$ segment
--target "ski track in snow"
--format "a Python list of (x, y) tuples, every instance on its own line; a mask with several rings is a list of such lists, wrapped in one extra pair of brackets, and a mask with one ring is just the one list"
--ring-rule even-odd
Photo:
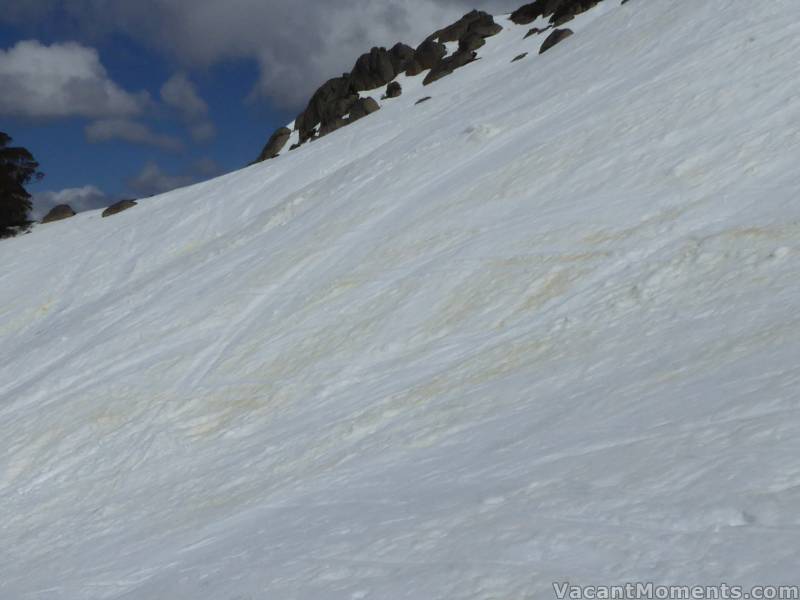
[(610, 585), (638, 581), (689, 585), (795, 584), (800, 552), (800, 364), (800, 210), (796, 161), (800, 136), (800, 99), (796, 87), (800, 6), (796, 1), (695, 0), (606, 2), (568, 24), (577, 34), (538, 57), (543, 35), (523, 39), (526, 30), (501, 17), (505, 30), (478, 52), (482, 59), (429, 86), (401, 75), (403, 94), (366, 119), (267, 163), (152, 199), (109, 220), (92, 211), (0, 245), (0, 600), (337, 599), (523, 600), (552, 596), (552, 581)]

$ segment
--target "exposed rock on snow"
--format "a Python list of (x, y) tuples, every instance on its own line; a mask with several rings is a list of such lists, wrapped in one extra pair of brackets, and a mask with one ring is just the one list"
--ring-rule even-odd
[(368, 53), (361, 56), (357, 61), (350, 75), (350, 86), (355, 92), (374, 89), (385, 85), (394, 79), (401, 70), (396, 68), (401, 58), (393, 61), (390, 52), (383, 48), (375, 47)]
[(395, 81), (388, 84), (387, 88), (384, 95), (384, 98), (396, 98), (402, 95), (402, 85), (398, 82)]
[(470, 32), (458, 40), (458, 50), (461, 52), (468, 52), (476, 50), (485, 45), (485, 39), (476, 33)]
[(435, 65), (424, 79), (423, 84), (428, 85), (452, 73), (456, 70), (474, 61), (477, 57), (477, 53), (473, 51), (463, 51), (459, 51), (450, 56), (443, 58)]
[(601, 0), (536, 0), (534, 2), (524, 5), (512, 13), (511, 18), (514, 23), (521, 25), (528, 24), (541, 17), (550, 17), (550, 21), (556, 26), (570, 20), (575, 16), (589, 9), (598, 4)]
[(394, 68), (395, 76), (405, 71), (408, 66), (414, 58), (415, 50), (409, 46), (403, 43), (397, 43), (390, 51), (390, 58)]
[(525, 25), (531, 23), (541, 16), (543, 16), (544, 8), (542, 0), (536, 0), (538, 1), (523, 5), (512, 13), (510, 18), (516, 25)]
[(405, 74), (409, 77), (413, 77), (418, 75), (422, 73), (425, 69), (414, 57), (409, 63), (406, 70)]
[(113, 204), (104, 210), (101, 216), (104, 218), (112, 216), (137, 206), (137, 202), (133, 200), (123, 200)]
[[(503, 29), (490, 14), (475, 10), (463, 16), (455, 23), (438, 31), (420, 44), (415, 50), (403, 43), (398, 43), (389, 50), (382, 47), (375, 47), (358, 58), (351, 72), (329, 80), (316, 90), (305, 109), (296, 118), (294, 127), (298, 134), (298, 142), (289, 148), (293, 150), (308, 141), (335, 131), (377, 110), (378, 106), (371, 103), (356, 105), (359, 101), (359, 93), (379, 88), (392, 82), (403, 72), (408, 76), (415, 76), (426, 70), (432, 70), (425, 81), (429, 83), (441, 78), (474, 59), (474, 51), (485, 44), (484, 39), (498, 34)], [(268, 142), (256, 162), (275, 157), (281, 152), (292, 135), (280, 129)], [(459, 52), (447, 58), (447, 49), (444, 42), (459, 41)], [(402, 89), (393, 87), (391, 93), (396, 93)], [(391, 95), (388, 89), (386, 97), (398, 97)]]
[(281, 127), (272, 134), (258, 158), (256, 162), (260, 162), (266, 160), (276, 157), (283, 149), (290, 138), (292, 133), (290, 129), (286, 127)]
[(551, 20), (554, 26), (558, 26), (573, 19), (576, 16), (590, 9), (598, 4), (602, 0), (569, 0), (560, 3), (553, 13)]
[[(431, 39), (427, 39), (420, 44), (416, 50), (414, 61), (419, 67), (423, 71), (432, 68), (442, 59), (447, 55), (447, 47), (442, 43)], [(406, 74), (412, 75), (413, 73), (410, 72)]]
[(329, 126), (334, 122), (348, 114), (351, 108), (359, 98), (358, 94), (353, 87), (349, 75), (345, 75), (330, 79), (314, 93), (305, 111), (298, 116), (295, 123), (295, 128), (299, 133), (299, 143), (304, 143), (315, 135), (317, 126)]
[[(318, 134), (320, 138), (347, 125), (351, 122), (350, 118), (340, 117), (335, 117), (328, 120), (320, 126)], [(355, 107), (354, 103), (353, 107)]]
[(473, 33), (482, 37), (490, 37), (502, 31), (502, 27), (495, 22), (492, 16), (482, 11), (473, 10), (451, 25), (436, 32), (430, 36), (430, 39), (436, 39), (440, 42), (445, 43), (458, 41), (468, 34)]
[(573, 35), (573, 31), (569, 29), (555, 29), (544, 41), (540, 49), (539, 54), (542, 54), (567, 38)]
[(380, 106), (376, 100), (371, 97), (365, 97), (356, 102), (351, 109), (350, 114), (350, 121), (355, 121), (380, 110)]
[(44, 224), (62, 220), (75, 216), (75, 212), (69, 205), (61, 204), (52, 208), (42, 220), (41, 223)]

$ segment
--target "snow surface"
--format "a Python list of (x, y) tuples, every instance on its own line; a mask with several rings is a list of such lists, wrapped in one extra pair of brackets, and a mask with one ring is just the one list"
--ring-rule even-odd
[(379, 113), (270, 162), (155, 198), (108, 220), (91, 211), (0, 245), (0, 600), (195, 600), (318, 599), (511, 600), (553, 597), (551, 581), (600, 585), (642, 580), (665, 584), (796, 584), (800, 556), (800, 172), (796, 166), (800, 147), (800, 4), (795, 0), (633, 0), (621, 7), (609, 0), (570, 24), (577, 34), (540, 57), (536, 53), (544, 36), (522, 39), (528, 27), (511, 26), (481, 49), (479, 61), (424, 89), (420, 77), (405, 80), (403, 97), (386, 101)]

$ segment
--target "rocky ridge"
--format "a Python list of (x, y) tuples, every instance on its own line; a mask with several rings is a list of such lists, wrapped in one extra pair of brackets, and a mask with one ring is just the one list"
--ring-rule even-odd
[[(292, 150), (350, 124), (380, 109), (378, 102), (371, 98), (361, 98), (360, 93), (388, 86), (382, 99), (392, 99), (401, 93), (399, 84), (391, 85), (400, 73), (412, 77), (426, 73), (423, 84), (429, 85), (478, 59), (478, 51), (485, 43), (486, 38), (494, 36), (503, 29), (492, 16), (482, 11), (473, 10), (455, 22), (433, 33), (415, 48), (399, 42), (390, 49), (375, 47), (359, 57), (351, 71), (328, 80), (314, 92), (306, 107), (297, 117), (294, 123), (294, 130), (298, 135), (298, 142), (290, 148)], [(543, 29), (530, 29), (525, 37), (546, 33), (596, 5), (603, 0), (537, 0), (519, 8), (510, 15), (511, 22), (518, 25), (527, 25), (540, 18), (549, 18), (550, 25)], [(272, 134), (255, 162), (260, 162), (279, 156), (291, 138), (292, 130), (282, 126)], [(552, 31), (539, 52), (545, 51), (572, 34), (568, 29)], [(458, 47), (452, 54), (448, 54), (447, 43), (457, 43)]]

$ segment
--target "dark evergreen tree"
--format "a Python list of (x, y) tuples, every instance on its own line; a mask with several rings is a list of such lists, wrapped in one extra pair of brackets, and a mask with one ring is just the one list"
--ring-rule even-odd
[(44, 176), (39, 170), (39, 165), (29, 151), (24, 148), (11, 146), (12, 138), (5, 133), (0, 132), (0, 237), (7, 237), (26, 227), (30, 224), (29, 213), (32, 207), (30, 195), (24, 187), (32, 181), (40, 179)]

